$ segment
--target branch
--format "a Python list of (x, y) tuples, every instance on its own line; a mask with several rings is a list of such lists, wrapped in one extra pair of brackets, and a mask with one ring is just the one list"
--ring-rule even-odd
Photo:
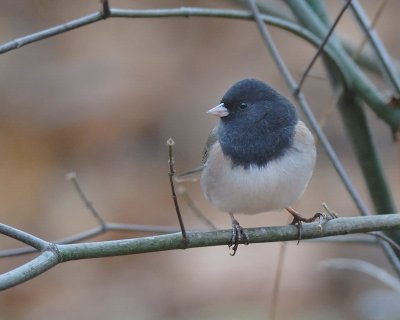
[[(172, 234), (138, 238), (87, 243), (61, 245), (52, 243), (41, 255), (27, 263), (9, 272), (0, 275), (0, 291), (24, 282), (33, 278), (46, 271), (59, 263), (74, 260), (106, 257), (183, 249), (182, 237), (180, 232)], [(391, 230), (400, 228), (400, 214), (392, 214), (363, 217), (351, 217), (329, 220), (320, 227), (318, 223), (304, 224), (302, 239), (313, 239), (331, 236), (377, 231)], [(246, 229), (249, 239), (249, 243), (257, 243), (287, 241), (297, 241), (298, 231), (296, 227), (292, 225), (278, 226)], [(187, 231), (187, 248), (228, 245), (231, 237), (231, 229), (226, 230), (208, 231)]]
[[(223, 9), (214, 9), (182, 7), (181, 8), (163, 9), (156, 9), (134, 10), (110, 8), (110, 17), (119, 18), (147, 18), (192, 17), (199, 17), (222, 18), (244, 20), (252, 20), (252, 16), (250, 12), (241, 10)], [(0, 46), (0, 54), (2, 54), (29, 44), (35, 42), (66, 32), (73, 30), (80, 27), (100, 21), (104, 20), (104, 13), (100, 11), (45, 30), (10, 41)], [(262, 19), (266, 23), (293, 33), (303, 38), (318, 48), (321, 41), (309, 31), (295, 23), (278, 18), (266, 15), (262, 15)]]
[(50, 251), (46, 251), (34, 259), (27, 263), (10, 271), (0, 275), (0, 291), (7, 289), (27, 281), (41, 274), (55, 266), (61, 262), (58, 257), (54, 252)]
[[(13, 40), (0, 46), (0, 54), (19, 48), (30, 43), (54, 36), (110, 17), (134, 18), (193, 17), (207, 17), (251, 20), (253, 15), (249, 12), (239, 10), (223, 9), (193, 8), (180, 7), (182, 8), (137, 10), (109, 8), (109, 13), (105, 14), (103, 10), (63, 24), (23, 37)], [(394, 132), (400, 128), (400, 110), (391, 107), (386, 99), (358, 67), (343, 48), (330, 40), (324, 50), (339, 67), (350, 85), (354, 86), (375, 113), (379, 117), (391, 126)], [(318, 48), (326, 33), (326, 28), (322, 25), (314, 25), (314, 19), (310, 19), (312, 33), (294, 23), (274, 17), (264, 15), (260, 15), (262, 20), (266, 23), (283, 29), (291, 32), (303, 38)], [(293, 6), (300, 5), (299, 10), (295, 13), (304, 14), (303, 10), (307, 8), (299, 1), (285, 0)]]
[(0, 234), (3, 234), (14, 239), (22, 242), (38, 250), (44, 250), (49, 244), (49, 243), (41, 239), (30, 234), (12, 227), (4, 224), (0, 224)]
[[(52, 243), (59, 244), (65, 244), (76, 243), (81, 241), (90, 239), (95, 237), (112, 231), (123, 232), (129, 232), (154, 233), (161, 234), (178, 232), (180, 229), (176, 227), (164, 226), (149, 225), (127, 224), (107, 222), (105, 224), (64, 238), (52, 241)], [(31, 245), (34, 247), (24, 247), (12, 249), (0, 250), (0, 258), (4, 258), (8, 257), (17, 256), (33, 253), (42, 250), (43, 247), (36, 247), (30, 243), (23, 241), (21, 241), (29, 245)], [(7, 234), (2, 230), (5, 228), (12, 228), (2, 224), (0, 224), (0, 233)], [(32, 237), (29, 233), (29, 237)], [(45, 245), (48, 245), (47, 241)], [(11, 235), (8, 236), (12, 237)]]
[(10, 41), (0, 46), (0, 54), (5, 53), (12, 50), (20, 48), (25, 45), (45, 39), (66, 32), (73, 30), (92, 23), (99, 21), (103, 18), (103, 12), (96, 12), (89, 15), (68, 22), (48, 29)]

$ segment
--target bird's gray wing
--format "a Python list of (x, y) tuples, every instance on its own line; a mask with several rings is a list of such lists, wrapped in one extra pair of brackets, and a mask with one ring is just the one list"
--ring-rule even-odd
[(211, 147), (218, 139), (217, 132), (217, 128), (214, 128), (210, 133), (207, 140), (205, 147), (203, 150), (202, 164), (200, 166), (182, 173), (175, 177), (176, 182), (190, 181), (194, 181), (198, 180), (200, 175), (206, 164), (206, 162), (208, 158)]
[(205, 148), (203, 150), (202, 164), (203, 166), (206, 164), (209, 154), (210, 148), (211, 150), (212, 145), (217, 142), (218, 138), (217, 131), (217, 127), (216, 127), (211, 130), (211, 131), (206, 142)]

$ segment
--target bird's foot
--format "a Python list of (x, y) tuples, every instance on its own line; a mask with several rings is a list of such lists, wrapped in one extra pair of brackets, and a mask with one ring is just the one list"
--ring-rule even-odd
[(245, 230), (241, 227), (239, 223), (233, 216), (233, 214), (230, 214), (232, 223), (232, 236), (229, 245), (228, 245), (230, 250), (232, 247), (232, 252), (230, 253), (231, 257), (235, 255), (239, 245), (242, 241), (245, 245), (249, 245), (249, 239), (247, 234)]
[(291, 207), (289, 207), (285, 209), (293, 216), (293, 221), (289, 224), (297, 226), (298, 232), (298, 239), (297, 244), (299, 244), (302, 238), (302, 223), (310, 223), (315, 221), (319, 218), (319, 228), (323, 229), (322, 228), (322, 221), (327, 219), (326, 214), (318, 212), (314, 214), (314, 216), (310, 218), (305, 218), (303, 217)]

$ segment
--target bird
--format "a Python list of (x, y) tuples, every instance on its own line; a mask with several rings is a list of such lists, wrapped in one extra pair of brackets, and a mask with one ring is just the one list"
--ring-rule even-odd
[(234, 83), (225, 93), (217, 106), (208, 110), (207, 114), (220, 118), (218, 124), (210, 133), (203, 152), (201, 166), (177, 176), (178, 181), (192, 180), (196, 176), (200, 176), (200, 185), (205, 198), (216, 208), (230, 215), (232, 226), (232, 236), (229, 246), (234, 251), (230, 254), (234, 256), (240, 242), (248, 243), (248, 236), (235, 217), (236, 213), (254, 214), (285, 209), (293, 216), (292, 224), (297, 224), (299, 240), (301, 236), (301, 223), (314, 221), (319, 215), (309, 218), (304, 218), (291, 207), (304, 193), (313, 173), (316, 161), (316, 149), (313, 136), (303, 121), (299, 120), (295, 106), (285, 97), (265, 82), (250, 77)]

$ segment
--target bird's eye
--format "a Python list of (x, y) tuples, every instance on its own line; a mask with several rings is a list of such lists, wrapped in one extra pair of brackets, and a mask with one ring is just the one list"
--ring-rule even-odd
[(246, 109), (248, 105), (245, 103), (241, 103), (239, 106), (240, 110), (242, 110)]

